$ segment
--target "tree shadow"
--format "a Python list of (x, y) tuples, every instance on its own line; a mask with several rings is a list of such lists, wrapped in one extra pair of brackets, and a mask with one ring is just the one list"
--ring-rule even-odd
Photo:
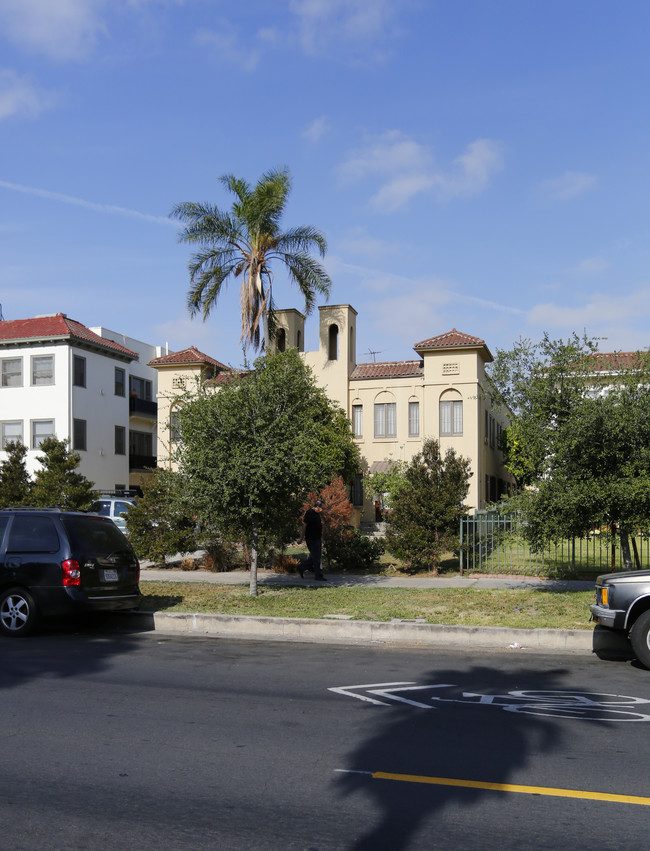
[[(380, 848), (403, 849), (410, 847), (422, 824), (454, 804), (465, 808), (477, 805), (495, 792), (479, 788), (463, 787), (462, 781), (496, 784), (530, 784), (535, 755), (561, 750), (565, 735), (557, 720), (567, 709), (550, 710), (548, 695), (539, 715), (535, 708), (522, 709), (527, 699), (512, 697), (511, 692), (577, 692), (575, 685), (567, 686), (566, 676), (569, 672), (562, 669), (544, 672), (522, 669), (506, 672), (488, 666), (476, 666), (466, 671), (436, 669), (422, 675), (417, 684), (445, 686), (428, 690), (395, 692), (395, 696), (435, 707), (431, 709), (397, 703), (390, 698), (378, 697), (389, 706), (366, 705), (358, 708), (372, 715), (372, 734), (351, 752), (342, 773), (338, 773), (334, 781), (341, 796), (363, 795), (372, 801), (379, 816), (368, 830), (351, 847), (358, 851)], [(460, 782), (450, 786), (440, 783), (440, 778)], [(376, 777), (377, 772), (402, 777)]]

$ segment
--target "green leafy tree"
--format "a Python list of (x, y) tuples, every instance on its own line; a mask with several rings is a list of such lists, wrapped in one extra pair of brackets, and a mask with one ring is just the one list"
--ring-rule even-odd
[(386, 537), (386, 546), (391, 553), (418, 568), (424, 567), (438, 572), (442, 553), (459, 550), (459, 521), (469, 510), (464, 504), (469, 488), (470, 461), (457, 455), (453, 449), (447, 450), (445, 457), (441, 456), (438, 442), (432, 438), (424, 442), (422, 451), (415, 456), (405, 471), (404, 481), (394, 499), (391, 513), (388, 518)]
[(200, 524), (208, 523), (216, 517), (222, 529), (232, 535), (237, 534), (249, 548), (251, 555), (251, 595), (257, 595), (257, 569), (260, 552), (264, 545), (290, 528), (295, 532), (295, 521), (306, 492), (323, 487), (337, 473), (350, 480), (358, 468), (359, 458), (346, 414), (326, 397), (294, 349), (282, 353), (268, 354), (256, 361), (254, 371), (221, 386), (217, 392), (205, 390), (179, 408), (182, 438), (179, 448), (179, 462), (187, 490)]
[(175, 205), (170, 214), (187, 225), (178, 239), (198, 247), (189, 264), (191, 286), (186, 300), (191, 315), (201, 314), (206, 319), (231, 278), (241, 278), (240, 293), (242, 324), (242, 340), (245, 347), (260, 348), (260, 327), (263, 334), (263, 344), (266, 349), (274, 334), (273, 267), (276, 262), (284, 266), (291, 281), (297, 285), (304, 298), (306, 314), (310, 314), (318, 294), (329, 295), (331, 281), (324, 269), (311, 255), (315, 249), (323, 258), (327, 247), (324, 235), (313, 226), (300, 226), (284, 231), (280, 230), (280, 222), (291, 188), (291, 176), (286, 168), (267, 171), (253, 188), (247, 181), (231, 175), (221, 176), (220, 181), (235, 198), (230, 211), (225, 211), (212, 204), (186, 202)]
[(4, 447), (8, 457), (0, 466), (0, 506), (26, 505), (30, 503), (31, 481), (25, 465), (26, 448), (21, 442), (10, 442)]
[(372, 499), (377, 495), (381, 495), (386, 502), (385, 507), (390, 508), (393, 500), (397, 495), (401, 487), (405, 480), (405, 472), (408, 466), (406, 462), (402, 460), (390, 460), (387, 471), (372, 473), (364, 477), (364, 491), (367, 497)]
[(597, 354), (594, 342), (574, 336), (567, 341), (551, 341), (546, 338), (538, 345), (517, 346), (509, 353), (498, 353), (495, 363), (499, 368), (492, 377), (498, 389), (509, 398), (515, 417), (507, 435), (506, 464), (524, 487), (510, 502), (510, 508), (521, 513), (523, 533), (534, 548), (540, 550), (550, 543), (586, 535), (594, 528), (606, 527), (612, 537), (619, 535), (625, 566), (631, 569), (630, 535), (650, 522), (650, 355), (642, 352), (633, 357)]
[(80, 463), (80, 455), (69, 450), (67, 441), (51, 437), (42, 442), (40, 448), (43, 454), (36, 457), (43, 467), (36, 471), (31, 493), (31, 501), (36, 506), (56, 506), (71, 510), (87, 510), (98, 495), (90, 481), (76, 471)]
[(158, 562), (164, 562), (167, 555), (190, 552), (198, 548), (196, 523), (192, 510), (188, 503), (186, 492), (181, 476), (175, 472), (157, 468), (148, 482), (144, 485), (142, 497), (127, 512), (126, 521), (130, 541), (139, 557)]

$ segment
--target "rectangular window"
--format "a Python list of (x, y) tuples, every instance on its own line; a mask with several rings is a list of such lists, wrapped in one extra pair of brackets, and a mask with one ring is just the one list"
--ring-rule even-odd
[(7, 358), (2, 360), (2, 364), (1, 377), (2, 387), (17, 387), (22, 386), (22, 358)]
[(123, 426), (119, 426), (115, 425), (115, 455), (126, 455), (126, 428)]
[(31, 381), (33, 386), (54, 385), (54, 357), (50, 355), (48, 356), (33, 356), (31, 360), (31, 366), (32, 372)]
[(463, 432), (463, 404), (462, 400), (440, 401), (440, 436), (462, 436)]
[(352, 424), (354, 437), (358, 438), (363, 436), (363, 405), (352, 405)]
[(73, 355), (73, 386), (86, 387), (86, 358), (78, 355)]
[(114, 391), (114, 395), (123, 397), (125, 396), (126, 382), (126, 374), (124, 369), (116, 367), (115, 370)]
[(134, 376), (130, 376), (129, 382), (130, 392), (131, 396), (135, 395), (139, 399), (147, 401), (151, 401), (152, 395), (152, 381)]
[(494, 448), (495, 444), (495, 419), (491, 415), (490, 419), (489, 438), (489, 443), (491, 448)]
[(31, 425), (32, 431), (32, 440), (31, 445), (33, 449), (39, 448), (44, 440), (51, 437), (54, 437), (54, 420), (33, 420)]
[(22, 421), (7, 421), (2, 423), (1, 434), (1, 449), (4, 451), (9, 443), (23, 443), (23, 425)]
[(374, 434), (375, 438), (392, 438), (396, 437), (396, 403), (377, 403), (374, 407)]
[(420, 433), (419, 414), (419, 401), (411, 401), (408, 405), (408, 437), (418, 437)]
[(73, 422), (73, 449), (83, 451), (87, 450), (87, 421), (82, 419), (77, 419), (75, 418)]
[(153, 435), (150, 433), (129, 430), (129, 454), (138, 455), (153, 456)]

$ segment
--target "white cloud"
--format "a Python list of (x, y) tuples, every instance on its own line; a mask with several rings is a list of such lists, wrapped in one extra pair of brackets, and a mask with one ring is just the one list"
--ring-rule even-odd
[(596, 176), (584, 173), (568, 171), (559, 177), (545, 181), (540, 185), (541, 194), (548, 200), (553, 201), (568, 201), (596, 187), (598, 182)]
[(353, 152), (339, 168), (338, 173), (344, 182), (354, 182), (369, 176), (378, 176), (383, 179), (382, 185), (371, 199), (372, 206), (387, 212), (391, 212), (406, 205), (410, 199), (421, 193), (435, 190), (439, 198), (446, 200), (456, 197), (477, 195), (486, 189), (493, 175), (504, 167), (499, 145), (490, 139), (481, 139), (469, 144), (463, 153), (454, 160), (447, 170), (435, 166), (433, 152), (395, 129), (371, 140), (364, 147)]
[[(582, 304), (570, 307), (551, 302), (537, 305), (527, 312), (526, 318), (529, 324), (547, 330), (554, 328), (570, 330), (591, 329), (593, 333), (603, 326), (610, 326), (614, 323), (619, 323), (622, 327), (636, 323), (642, 319), (647, 327), (647, 320), (650, 316), (650, 288), (646, 286), (625, 294), (618, 292), (611, 294), (594, 293)], [(646, 333), (650, 344), (650, 331)]]
[(338, 247), (340, 250), (355, 256), (364, 256), (370, 258), (384, 257), (388, 255), (395, 255), (402, 251), (402, 246), (398, 243), (378, 239), (372, 236), (362, 227), (357, 227), (351, 231), (349, 235), (343, 238), (340, 242)]
[(10, 69), (0, 70), (0, 121), (13, 116), (21, 116), (33, 118), (52, 105), (54, 101), (53, 95), (35, 87), (27, 77), (21, 77)]
[(108, 33), (101, 14), (107, 5), (107, 0), (1, 0), (0, 5), (0, 30), (6, 38), (31, 51), (44, 54), (57, 60), (79, 59), (85, 57), (94, 47), (99, 37)]
[(595, 257), (584, 258), (575, 268), (575, 273), (581, 276), (593, 276), (598, 275), (608, 270), (612, 264), (605, 258), (600, 256), (593, 256)]
[[(217, 58), (229, 64), (233, 64), (240, 68), (249, 72), (255, 70), (263, 56), (261, 50), (255, 46), (255, 41), (249, 38), (243, 39), (237, 29), (226, 20), (219, 23), (219, 29), (203, 29), (198, 31), (196, 37), (197, 43), (211, 48)], [(264, 39), (268, 44), (268, 31), (263, 31)]]
[(327, 117), (322, 116), (313, 120), (305, 129), (302, 134), (302, 137), (312, 142), (317, 142), (330, 131), (330, 125)]
[(65, 194), (0, 180), (0, 188), (81, 207), (89, 210), (140, 219), (155, 223), (178, 227), (178, 223), (167, 217), (152, 215), (119, 206), (94, 202)]
[(297, 18), (299, 42), (306, 53), (313, 54), (321, 53), (333, 45), (340, 49), (342, 43), (347, 49), (354, 45), (358, 49), (371, 47), (376, 50), (389, 36), (394, 34), (392, 23), (395, 13), (396, 4), (391, 0), (290, 0), (290, 10)]

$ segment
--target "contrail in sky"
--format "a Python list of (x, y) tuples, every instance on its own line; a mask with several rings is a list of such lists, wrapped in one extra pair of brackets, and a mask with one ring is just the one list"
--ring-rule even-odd
[(114, 205), (97, 203), (65, 194), (27, 186), (2, 180), (0, 180), (0, 187), (5, 189), (69, 204), (98, 212), (124, 216), (141, 219), (149, 222), (177, 227), (177, 223), (168, 217), (157, 216)]

